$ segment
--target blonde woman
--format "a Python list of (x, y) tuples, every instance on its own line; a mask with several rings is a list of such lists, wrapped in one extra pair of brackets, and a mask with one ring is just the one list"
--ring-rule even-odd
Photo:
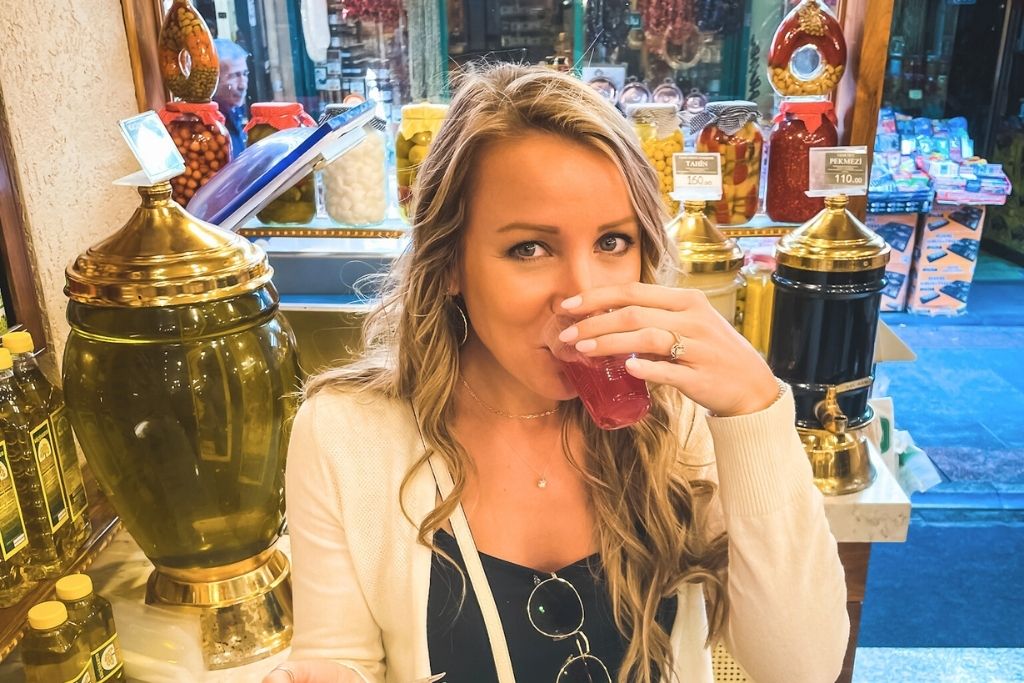
[[(411, 246), (395, 269), (393, 284), (368, 322), (365, 354), (358, 362), (312, 379), (294, 426), (288, 463), (287, 496), (292, 549), (295, 628), (291, 660), (268, 676), (267, 683), (373, 682), (530, 683), (712, 682), (709, 644), (721, 639), (757, 682), (828, 683), (839, 675), (849, 632), (843, 571), (794, 424), (793, 398), (757, 354), (698, 292), (657, 284), (671, 279), (671, 245), (665, 236), (658, 182), (629, 126), (615, 110), (579, 81), (542, 69), (504, 65), (466, 76), (419, 176)], [(560, 334), (588, 356), (639, 353), (626, 367), (651, 387), (652, 409), (639, 424), (605, 432), (591, 422), (543, 341), (543, 327), (554, 312), (588, 317)]]

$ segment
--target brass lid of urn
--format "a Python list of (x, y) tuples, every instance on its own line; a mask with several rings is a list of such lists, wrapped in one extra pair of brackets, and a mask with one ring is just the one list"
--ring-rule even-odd
[(170, 182), (164, 182), (151, 186), (138, 187), (143, 202), (124, 226), (110, 237), (91, 247), (67, 268), (65, 294), (73, 301), (95, 306), (135, 308), (203, 303), (253, 292), (269, 282), (273, 272), (263, 251), (244, 238), (193, 217), (172, 200)]
[(845, 194), (825, 198), (825, 208), (808, 222), (781, 239), (776, 251), (776, 260), (779, 265), (805, 270), (823, 272), (850, 272), (869, 271), (884, 267), (889, 260), (890, 248), (883, 239), (868, 228), (847, 209), (848, 198)]
[(682, 268), (685, 272), (696, 273), (726, 272), (739, 270), (743, 262), (743, 252), (734, 240), (725, 236), (705, 214), (706, 202), (688, 200), (683, 203), (683, 212), (669, 224), (669, 232), (674, 235)]

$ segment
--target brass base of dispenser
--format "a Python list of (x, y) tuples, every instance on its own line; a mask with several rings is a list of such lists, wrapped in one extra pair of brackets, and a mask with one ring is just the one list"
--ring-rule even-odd
[(148, 579), (146, 604), (193, 608), (199, 610), (204, 662), (208, 670), (232, 668), (263, 659), (283, 650), (290, 645), (292, 634), (292, 605), (289, 563), (285, 555), (272, 547), (256, 556), (231, 565), (202, 569), (185, 569), (157, 566)]
[(875, 478), (875, 471), (869, 456), (869, 445), (863, 427), (836, 434), (823, 429), (797, 428), (811, 463), (815, 483), (824, 495), (835, 496), (858, 492), (870, 486)]

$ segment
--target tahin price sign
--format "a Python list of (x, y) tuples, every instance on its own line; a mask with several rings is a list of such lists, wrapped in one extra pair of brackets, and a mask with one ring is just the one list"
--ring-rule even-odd
[(677, 153), (672, 156), (674, 184), (674, 189), (670, 196), (677, 201), (695, 200), (714, 201), (720, 200), (722, 196), (721, 157), (718, 153)]
[(806, 194), (811, 197), (819, 197), (839, 194), (854, 195), (865, 195), (867, 191), (868, 169), (868, 150), (866, 146), (851, 146), (847, 147), (815, 148), (810, 150), (809, 179), (809, 189)]

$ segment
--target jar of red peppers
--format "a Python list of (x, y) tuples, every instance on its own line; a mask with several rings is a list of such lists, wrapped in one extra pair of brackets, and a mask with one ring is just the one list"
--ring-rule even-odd
[(770, 139), (768, 175), (766, 194), (766, 212), (773, 221), (803, 223), (823, 209), (822, 197), (808, 197), (810, 150), (814, 148), (833, 147), (839, 144), (834, 107), (830, 101), (787, 101), (783, 102), (774, 123)]
[[(300, 103), (286, 102), (266, 102), (251, 105), (251, 118), (245, 129), (248, 147), (279, 131), (299, 127), (315, 127), (316, 123), (305, 111)], [(314, 175), (310, 173), (296, 184), (274, 200), (256, 215), (261, 222), (276, 223), (310, 223), (316, 212), (316, 204)]]
[(186, 171), (172, 180), (173, 199), (184, 207), (199, 188), (205, 185), (231, 158), (231, 141), (225, 126), (225, 120), (215, 102), (196, 103), (170, 102), (160, 112), (160, 117), (185, 161)]
[(721, 225), (733, 225), (748, 222), (755, 214), (758, 208), (763, 138), (758, 122), (759, 113), (755, 103), (744, 101), (730, 101), (709, 103), (704, 111), (691, 119), (691, 132), (698, 133), (696, 152), (718, 152), (721, 157), (722, 183), (722, 199), (713, 203), (716, 222)]
[(775, 34), (769, 49), (767, 62), (769, 79), (778, 94), (785, 97), (823, 95), (833, 92), (846, 70), (847, 50), (842, 28), (836, 18), (825, 4), (819, 0), (804, 0), (786, 15)]

